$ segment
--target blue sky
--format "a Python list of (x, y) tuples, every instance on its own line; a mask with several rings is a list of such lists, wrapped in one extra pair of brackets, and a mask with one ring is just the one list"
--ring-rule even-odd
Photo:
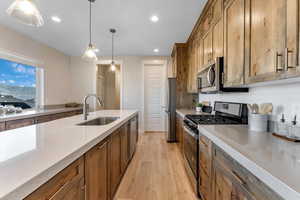
[(0, 59), (0, 83), (8, 85), (26, 87), (35, 87), (36, 85), (36, 68), (32, 66), (17, 63), (3, 59)]

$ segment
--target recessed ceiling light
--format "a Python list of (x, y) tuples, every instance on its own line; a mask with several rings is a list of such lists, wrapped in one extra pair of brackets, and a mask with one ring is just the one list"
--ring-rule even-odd
[(157, 48), (153, 50), (156, 54), (157, 53), (159, 52), (159, 48), (158, 50)]
[(155, 15), (154, 15), (152, 16), (151, 16), (150, 20), (155, 23), (159, 21), (159, 17)]
[(60, 23), (61, 21), (61, 19), (57, 16), (53, 16), (51, 17), (52, 21), (53, 21), (57, 23)]

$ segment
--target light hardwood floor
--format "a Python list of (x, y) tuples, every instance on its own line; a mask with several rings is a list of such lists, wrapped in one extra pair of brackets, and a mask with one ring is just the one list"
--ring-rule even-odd
[(114, 200), (196, 200), (197, 198), (193, 192), (184, 168), (181, 155), (178, 146), (175, 144), (171, 144), (167, 143), (164, 137), (164, 133), (145, 133), (140, 136), (136, 153), (127, 170), (117, 192)]

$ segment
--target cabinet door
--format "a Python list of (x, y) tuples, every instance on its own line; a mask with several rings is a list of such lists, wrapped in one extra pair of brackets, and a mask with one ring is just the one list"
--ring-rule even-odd
[(35, 119), (33, 118), (27, 118), (29, 119), (24, 119), (9, 121), (6, 122), (6, 130), (9, 130), (23, 127), (28, 126), (35, 124)]
[(224, 85), (229, 87), (232, 86), (238, 86), (244, 84), (244, 78), (245, 56), (245, 14), (246, 10), (245, 3), (246, 0), (232, 0), (225, 6), (224, 17), (225, 17), (224, 21), (225, 25), (224, 29), (225, 39), (225, 54), (224, 81)]
[(299, 39), (300, 13), (299, 7), (300, 1), (298, 0), (286, 0), (287, 10), (286, 14), (287, 22), (287, 50), (286, 67), (290, 67), (287, 69), (292, 71), (295, 70), (295, 66), (299, 68), (299, 55), (300, 57), (299, 44), (300, 46)]
[(46, 200), (44, 199), (51, 200), (85, 200), (84, 174), (84, 159), (80, 158), (55, 176), (23, 200)]
[(284, 51), (286, 43), (286, 4), (287, 0), (251, 0), (249, 4), (251, 12), (250, 13), (250, 35), (251, 35), (250, 44), (250, 68), (248, 72), (246, 72), (247, 83), (251, 83), (261, 81), (272, 80), (280, 78), (280, 74), (284, 69)]
[(204, 50), (203, 46), (204, 48), (203, 40), (201, 39), (199, 39), (198, 44), (199, 46), (198, 51), (198, 55), (199, 63), (197, 72), (200, 72), (203, 67), (204, 61)]
[(1, 122), (0, 125), (0, 132), (5, 130), (5, 122)]
[(137, 117), (133, 117), (135, 118), (131, 119), (130, 124), (130, 158), (132, 158), (136, 149), (136, 144), (138, 140), (138, 122)]
[(255, 199), (250, 193), (246, 191), (240, 183), (232, 177), (231, 177), (229, 173), (227, 173), (225, 169), (224, 169), (217, 163), (215, 163), (215, 177), (214, 182), (215, 188), (215, 192), (214, 197), (215, 195), (215, 200), (255, 200)]
[(204, 47), (204, 65), (205, 65), (211, 62), (212, 58), (212, 31), (209, 31), (203, 39)]
[(218, 57), (223, 57), (223, 32), (223, 18), (216, 23), (216, 24), (213, 29), (213, 43), (212, 41), (213, 47), (213, 59), (217, 58)]
[(215, 0), (215, 1), (212, 6), (212, 22), (213, 24), (217, 23), (220, 19), (223, 13), (223, 0)]
[(121, 179), (121, 137), (120, 130), (118, 130), (112, 134), (111, 141), (111, 146), (110, 150), (111, 156), (110, 170), (111, 194), (111, 199), (113, 199), (113, 197), (116, 191), (118, 186)]
[(96, 146), (88, 152), (86, 153), (85, 160), (85, 171), (86, 191), (86, 200), (107, 200), (109, 199), (108, 188), (108, 166), (109, 168), (108, 161), (108, 141), (103, 142), (100, 144)]
[(129, 132), (129, 127), (127, 123), (121, 128), (121, 155), (122, 173), (124, 173), (127, 167), (129, 160)]

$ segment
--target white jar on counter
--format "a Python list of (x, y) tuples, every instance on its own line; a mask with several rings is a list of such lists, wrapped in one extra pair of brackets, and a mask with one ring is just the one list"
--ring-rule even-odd
[(256, 114), (250, 113), (248, 117), (249, 130), (250, 129), (252, 131), (263, 132), (267, 132), (268, 130), (268, 118), (269, 118), (268, 114)]

